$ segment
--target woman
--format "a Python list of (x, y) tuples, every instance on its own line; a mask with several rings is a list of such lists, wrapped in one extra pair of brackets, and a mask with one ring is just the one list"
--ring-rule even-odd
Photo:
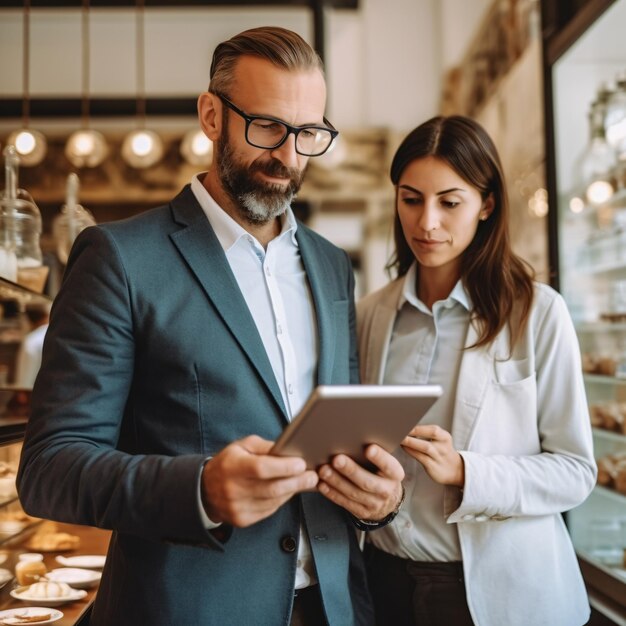
[(490, 138), (478, 123), (463, 117), (434, 117), (411, 132), (396, 151), (391, 168), (391, 179), (396, 188), (395, 234), (397, 279), (358, 303), (358, 323), (362, 382), (393, 384), (437, 383), (444, 387), (444, 394), (405, 439), (398, 454), (405, 470), (406, 500), (392, 525), (368, 535), (367, 562), (378, 625), (488, 626), (577, 626), (589, 620), (589, 605), (576, 557), (560, 513), (582, 503), (595, 483), (596, 470), (577, 339), (563, 299), (550, 287), (534, 282), (530, 270), (511, 250), (508, 231), (508, 203), (500, 159)]

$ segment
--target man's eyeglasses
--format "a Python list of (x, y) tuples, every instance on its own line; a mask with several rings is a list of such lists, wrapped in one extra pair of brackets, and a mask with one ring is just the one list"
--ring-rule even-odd
[(245, 136), (246, 142), (255, 147), (265, 149), (275, 149), (281, 146), (292, 132), (295, 137), (295, 148), (297, 153), (304, 156), (319, 156), (325, 153), (331, 145), (334, 139), (339, 133), (326, 118), (322, 119), (327, 126), (292, 126), (276, 118), (265, 116), (248, 115), (221, 94), (216, 94), (226, 106), (244, 119), (246, 123)]

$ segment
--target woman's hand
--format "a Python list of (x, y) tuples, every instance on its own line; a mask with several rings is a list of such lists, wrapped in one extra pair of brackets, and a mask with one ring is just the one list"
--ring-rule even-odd
[(398, 460), (378, 445), (372, 444), (365, 449), (365, 457), (373, 466), (371, 471), (366, 469), (344, 454), (339, 454), (318, 470), (319, 478), (318, 490), (327, 498), (347, 510), (358, 519), (374, 521), (383, 519), (399, 505), (402, 497), (402, 481), (404, 477), (404, 470)]
[(421, 464), (427, 473), (435, 482), (445, 485), (450, 485), (462, 488), (465, 482), (463, 458), (453, 446), (451, 434), (437, 425), (419, 425), (414, 427), (407, 437), (401, 443), (404, 450)]

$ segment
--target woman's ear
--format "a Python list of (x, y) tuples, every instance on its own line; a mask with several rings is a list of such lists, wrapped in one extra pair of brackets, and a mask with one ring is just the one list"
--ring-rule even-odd
[(219, 138), (221, 130), (221, 117), (218, 113), (218, 109), (215, 105), (219, 99), (216, 95), (209, 92), (204, 92), (199, 96), (197, 104), (198, 114), (200, 126), (207, 137), (214, 142)]
[(490, 193), (483, 203), (483, 206), (479, 214), (480, 221), (486, 221), (493, 211), (495, 207), (495, 202), (493, 194), (494, 193)]

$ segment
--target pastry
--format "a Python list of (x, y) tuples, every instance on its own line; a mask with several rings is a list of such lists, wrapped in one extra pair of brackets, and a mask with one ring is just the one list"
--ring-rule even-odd
[(72, 595), (72, 589), (68, 584), (64, 583), (49, 581), (35, 582), (22, 590), (22, 595), (26, 596), (30, 599), (44, 599), (68, 597), (68, 596)]
[(26, 545), (30, 550), (39, 551), (56, 551), (73, 550), (80, 547), (80, 537), (63, 532), (55, 532), (53, 533), (37, 533), (30, 538)]

